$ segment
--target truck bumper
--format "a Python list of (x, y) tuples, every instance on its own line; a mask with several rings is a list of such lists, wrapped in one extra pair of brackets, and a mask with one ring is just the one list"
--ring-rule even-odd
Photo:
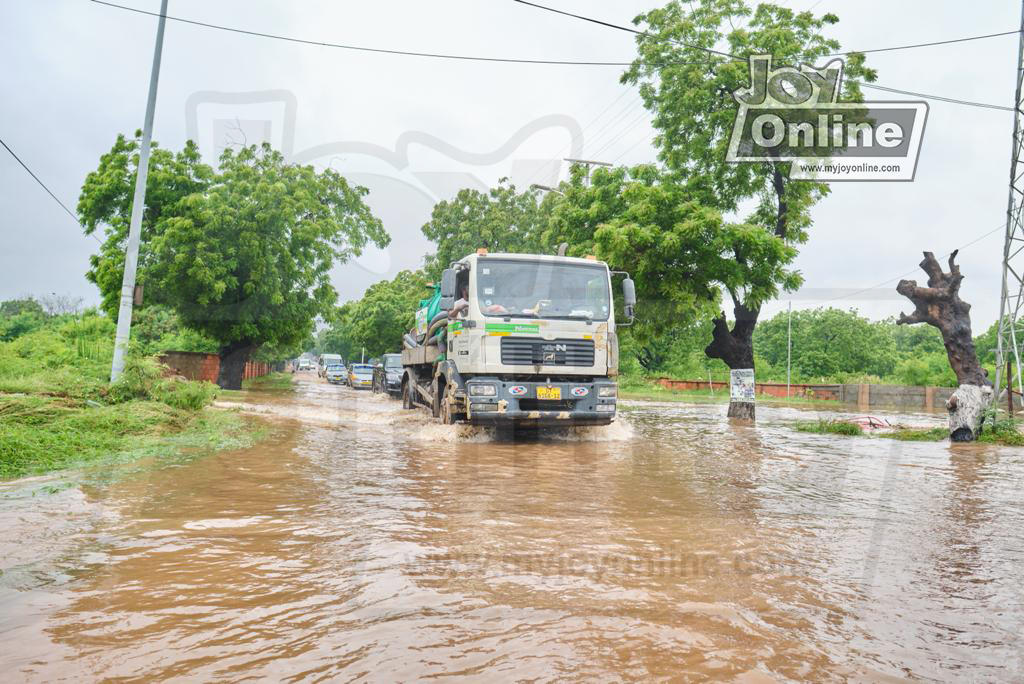
[[(479, 425), (563, 426), (570, 425), (607, 425), (614, 421), (616, 413), (616, 396), (607, 392), (614, 392), (615, 384), (612, 380), (602, 379), (585, 382), (555, 382), (503, 381), (496, 378), (476, 377), (466, 381), (467, 421)], [(488, 396), (474, 391), (474, 387), (494, 386), (494, 393)]]

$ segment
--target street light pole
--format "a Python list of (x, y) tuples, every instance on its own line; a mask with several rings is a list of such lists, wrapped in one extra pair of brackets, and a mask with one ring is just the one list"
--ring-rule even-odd
[(791, 374), (791, 326), (792, 304), (790, 300), (788, 308), (787, 335), (787, 399), (790, 398)]
[(134, 301), (136, 275), (142, 220), (145, 207), (145, 199), (152, 134), (168, 0), (162, 0), (157, 32), (142, 138), (139, 151), (139, 159), (125, 260), (113, 360), (111, 371), (111, 382), (115, 382), (124, 369), (126, 351), (129, 342)]

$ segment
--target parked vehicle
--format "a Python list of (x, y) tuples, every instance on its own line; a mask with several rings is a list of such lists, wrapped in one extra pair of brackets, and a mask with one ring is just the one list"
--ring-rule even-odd
[[(464, 422), (502, 426), (535, 425), (608, 424), (614, 420), (617, 401), (618, 349), (609, 266), (594, 259), (528, 254), (489, 254), (482, 249), (446, 268), (432, 298), (422, 301), (416, 316), (417, 328), (404, 336), (402, 391), (404, 409), (426, 404), (442, 423)], [(625, 316), (631, 323), (636, 302), (634, 282), (621, 273)]]
[(373, 393), (380, 393), (386, 392), (393, 397), (401, 396), (401, 383), (403, 368), (401, 360), (401, 354), (385, 354), (378, 364), (374, 366), (373, 377)]
[(332, 384), (344, 384), (347, 376), (347, 370), (343, 364), (337, 363), (326, 366), (325, 377), (328, 382)]
[(368, 364), (354, 363), (349, 366), (348, 371), (347, 382), (348, 386), (355, 389), (372, 387), (373, 373), (373, 367)]
[(308, 359), (301, 359), (298, 363), (298, 371), (310, 371), (314, 370), (314, 366), (312, 361)]
[(321, 354), (318, 359), (318, 373), (319, 377), (326, 377), (326, 370), (328, 365), (343, 365), (343, 361), (341, 356), (337, 354)]

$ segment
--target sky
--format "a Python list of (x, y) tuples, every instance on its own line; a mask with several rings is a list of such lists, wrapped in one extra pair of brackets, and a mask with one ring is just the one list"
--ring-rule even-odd
[[(356, 298), (371, 283), (419, 265), (431, 246), (420, 231), (435, 203), (466, 187), (487, 188), (506, 176), (519, 186), (553, 183), (567, 174), (566, 156), (629, 164), (655, 161), (649, 118), (635, 90), (618, 83), (621, 67), (482, 63), (367, 53), (267, 39), (168, 21), (153, 136), (164, 147), (178, 149), (191, 136), (212, 164), (225, 145), (267, 141), (298, 162), (333, 168), (371, 191), (366, 199), (392, 236), (392, 244), (335, 269), (332, 278), (342, 300)], [(916, 267), (925, 249), (942, 256), (961, 246), (962, 298), (971, 303), (975, 334), (987, 328), (998, 316), (1012, 114), (931, 100), (916, 179), (910, 183), (835, 183), (829, 196), (813, 209), (814, 225), (795, 265), (805, 277), (804, 288), (764, 307), (765, 317), (788, 307), (851, 307), (876, 320), (914, 308), (893, 289), (901, 276), (927, 280)], [(142, 126), (157, 19), (85, 0), (0, 1), (0, 89), (6, 106), (0, 109), (0, 136), (65, 204), (74, 210), (82, 182), (117, 136)], [(501, 57), (629, 62), (636, 53), (631, 35), (504, 0), (467, 0), (364, 2), (237, 0), (169, 0), (169, 16), (310, 40), (392, 49)], [(23, 295), (70, 294), (98, 304), (98, 291), (83, 277), (96, 244), (4, 150), (0, 149), (0, 300)], [(835, 12), (842, 20), (829, 31), (848, 50), (865, 50), (1015, 30), (1020, 23), (1020, 6), (1008, 0), (966, 4), (959, 0), (779, 0), (793, 9)], [(1013, 105), (1018, 40), (1013, 35), (952, 45), (870, 54), (868, 61), (884, 86), (1007, 106)], [(621, 24), (662, 3), (637, 0), (547, 0), (547, 5)], [(118, 0), (121, 5), (157, 12), (159, 0)], [(901, 98), (868, 91), (869, 100)]]

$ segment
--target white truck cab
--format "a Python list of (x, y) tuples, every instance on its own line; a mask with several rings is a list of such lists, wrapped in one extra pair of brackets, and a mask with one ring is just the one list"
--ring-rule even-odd
[[(452, 264), (442, 277), (439, 312), (428, 322), (425, 310), (419, 313), (422, 340), (405, 336), (403, 391), (407, 406), (428, 402), (443, 422), (538, 424), (606, 424), (615, 420), (618, 349), (612, 291), (612, 274), (605, 263), (589, 258), (503, 253), (489, 254), (481, 250)], [(634, 284), (627, 278), (623, 284), (626, 316), (631, 319), (635, 303)]]

